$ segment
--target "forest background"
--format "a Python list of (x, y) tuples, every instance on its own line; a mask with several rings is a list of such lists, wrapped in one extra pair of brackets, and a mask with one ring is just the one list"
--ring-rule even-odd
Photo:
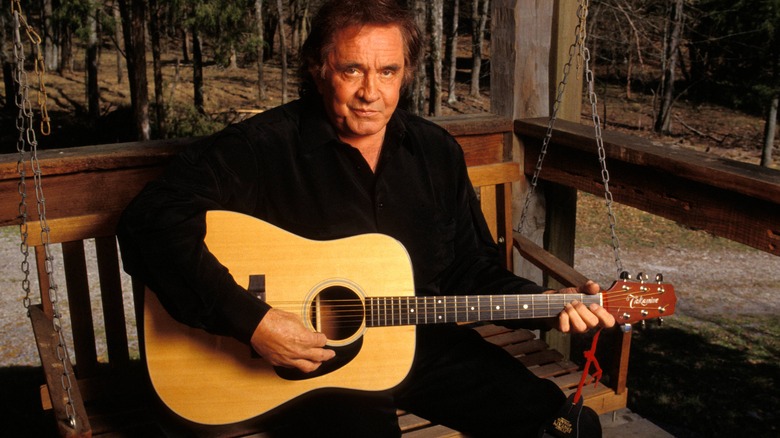
[[(297, 54), (319, 0), (26, 0), (0, 0), (0, 60), (3, 82), (0, 92), (0, 153), (16, 152), (18, 138), (15, 71), (19, 58), (14, 54), (11, 5), (19, 5), (41, 38), (40, 51), (45, 66), (44, 87), (38, 86), (34, 66), (37, 48), (22, 30), (31, 97), (45, 90), (52, 135), (37, 137), (41, 149), (203, 135), (297, 97)], [(596, 79), (597, 109), (605, 128), (656, 139), (658, 144), (689, 148), (757, 165), (780, 168), (776, 122), (780, 81), (780, 0), (603, 0), (589, 2), (586, 38)], [(780, 291), (776, 259), (618, 205), (624, 246), (635, 250), (639, 265), (672, 256), (690, 272), (677, 272), (679, 284), (691, 277), (710, 290), (699, 293), (692, 284), (677, 287), (688, 295), (665, 327), (635, 334), (629, 381), (629, 406), (678, 436), (777, 436), (779, 403), (778, 394), (780, 320), (773, 295)], [(404, 102), (405, 108), (424, 116), (490, 112), (490, 0), (407, 0), (427, 35), (425, 60)], [(589, 276), (609, 264), (592, 249), (603, 243), (604, 220), (586, 213), (600, 208), (597, 197), (581, 196), (577, 228), (578, 267)], [(770, 272), (744, 279), (750, 300), (729, 295), (713, 307), (714, 275), (700, 269), (707, 265), (728, 273), (735, 289), (737, 277)], [(591, 123), (590, 104), (583, 105), (583, 123)]]
[[(252, 113), (297, 97), (297, 53), (307, 34), (312, 13), (322, 0), (101, 0), (0, 0), (0, 10), (7, 11), (16, 2), (29, 14), (29, 24), (40, 33), (42, 57), (48, 77), (53, 117), (61, 129), (50, 141), (58, 146), (202, 135)], [(587, 42), (600, 86), (604, 123), (661, 136), (694, 136), (716, 148), (759, 149), (758, 165), (772, 166), (780, 85), (780, 0), (603, 0), (590, 2), (587, 21)], [(423, 115), (489, 111), (490, 25), (490, 0), (406, 0), (427, 35), (425, 59), (405, 100), (406, 108)], [(725, 132), (699, 128), (696, 122), (674, 114), (681, 104), (712, 105), (758, 117), (765, 122), (748, 133), (724, 119)], [(3, 127), (13, 127), (15, 115), (13, 68), (17, 64), (12, 47), (11, 15), (2, 13), (0, 39), (4, 84)], [(14, 152), (16, 139), (12, 129), (2, 129), (0, 152)], [(218, 83), (222, 78), (236, 81), (242, 92), (222, 94)], [(630, 108), (608, 108), (607, 101), (614, 96)], [(28, 44), (26, 63), (31, 64), (35, 57), (35, 48)], [(626, 112), (639, 115), (625, 121)], [(49, 146), (47, 139), (41, 139), (42, 147)], [(613, 120), (610, 113), (622, 113)]]

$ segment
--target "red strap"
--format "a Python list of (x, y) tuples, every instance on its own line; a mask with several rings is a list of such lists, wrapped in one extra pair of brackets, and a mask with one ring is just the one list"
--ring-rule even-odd
[(602, 329), (600, 327), (594, 336), (592, 343), (591, 349), (584, 352), (584, 357), (586, 358), (586, 362), (583, 371), (578, 387), (573, 400), (575, 404), (578, 402), (582, 394), (582, 390), (588, 375), (591, 364), (594, 364), (596, 370), (594, 374), (594, 387), (600, 380), (603, 373), (595, 355), (596, 353), (597, 343)]

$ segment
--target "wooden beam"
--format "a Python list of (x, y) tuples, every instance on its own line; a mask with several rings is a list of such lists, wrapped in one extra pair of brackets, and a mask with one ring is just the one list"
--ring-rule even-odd
[[(695, 151), (657, 145), (646, 139), (605, 131), (603, 137), (610, 178), (610, 188), (615, 201), (649, 212), (776, 255), (780, 253), (780, 171), (738, 162)], [(592, 127), (560, 121), (555, 129), (541, 175), (542, 179), (596, 194), (603, 194), (604, 190)], [(546, 127), (546, 119), (517, 120), (514, 129), (530, 152), (525, 168), (526, 173), (533, 171)]]

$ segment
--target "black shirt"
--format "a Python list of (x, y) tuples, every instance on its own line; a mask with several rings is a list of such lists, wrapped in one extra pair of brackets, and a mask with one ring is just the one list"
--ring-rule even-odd
[(398, 109), (389, 121), (377, 170), (373, 172), (358, 150), (340, 141), (326, 116), (321, 102), (312, 97), (278, 107), (228, 128), (197, 143), (174, 159), (162, 177), (150, 183), (127, 208), (120, 222), (118, 233), (125, 270), (152, 288), (174, 318), (189, 325), (233, 336), (247, 343), (269, 306), (246, 293), (203, 246), (205, 231), (204, 215), (206, 210), (232, 210), (252, 215), (307, 239), (326, 240), (373, 232), (388, 234), (403, 243), (411, 257), (417, 295), (538, 293), (544, 289), (503, 269), (468, 177), (462, 150), (453, 137), (437, 125)]

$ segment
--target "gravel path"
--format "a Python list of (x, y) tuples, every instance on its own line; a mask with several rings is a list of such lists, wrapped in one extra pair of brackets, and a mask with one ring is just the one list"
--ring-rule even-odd
[[(677, 247), (623, 250), (621, 257), (624, 267), (633, 274), (644, 272), (651, 276), (662, 273), (666, 282), (673, 284), (678, 296), (677, 312), (685, 315), (703, 317), (709, 314), (728, 312), (740, 314), (780, 314), (780, 273), (780, 257), (753, 250), (729, 250), (695, 251)], [(0, 366), (38, 365), (39, 361), (29, 321), (22, 304), (21, 275), (20, 265), (22, 260), (16, 228), (0, 228), (0, 316)], [(584, 248), (576, 250), (576, 268), (605, 287), (613, 281), (614, 263), (611, 248)], [(126, 315), (129, 333), (135, 334), (135, 323), (129, 278), (124, 277)], [(91, 278), (93, 310), (96, 324), (102, 323), (96, 268), (87, 267), (96, 277)], [(53, 247), (55, 259), (55, 280), (60, 284), (64, 283), (59, 245)], [(65, 317), (64, 327), (69, 335), (67, 300), (63, 291), (61, 310)], [(99, 327), (96, 331), (99, 354), (106, 354)], [(89, 259), (94, 265), (94, 245), (88, 244), (86, 250)], [(132, 339), (132, 349), (137, 352), (137, 339)], [(37, 292), (37, 280), (33, 277), (33, 290)], [(33, 271), (35, 261), (31, 261)]]

